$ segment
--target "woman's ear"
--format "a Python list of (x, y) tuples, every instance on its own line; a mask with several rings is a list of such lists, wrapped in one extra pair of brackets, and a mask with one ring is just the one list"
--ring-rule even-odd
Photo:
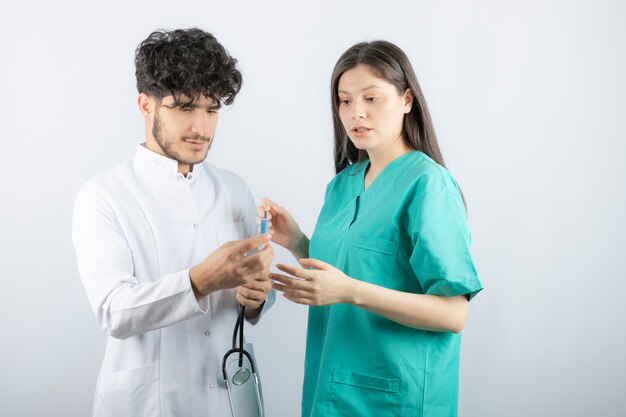
[(413, 100), (413, 96), (409, 88), (404, 93), (402, 99), (403, 97), (404, 105), (404, 113), (406, 114), (410, 112), (412, 108)]

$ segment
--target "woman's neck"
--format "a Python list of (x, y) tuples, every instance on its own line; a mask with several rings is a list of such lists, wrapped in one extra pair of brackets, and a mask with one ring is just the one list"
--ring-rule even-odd
[(397, 158), (413, 150), (405, 144), (404, 140), (400, 139), (396, 144), (385, 149), (368, 150), (368, 156), (370, 161), (370, 165), (365, 177), (365, 187), (366, 189), (384, 169), (388, 164)]

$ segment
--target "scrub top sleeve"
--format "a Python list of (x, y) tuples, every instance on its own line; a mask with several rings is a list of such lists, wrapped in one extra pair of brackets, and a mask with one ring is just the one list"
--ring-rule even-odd
[(410, 259), (411, 266), (425, 294), (444, 296), (467, 295), (470, 300), (482, 289), (470, 252), (470, 232), (467, 224), (465, 208), (456, 184), (450, 179), (424, 190), (416, 192), (416, 200), (412, 207), (411, 224), (410, 228), (413, 250)]

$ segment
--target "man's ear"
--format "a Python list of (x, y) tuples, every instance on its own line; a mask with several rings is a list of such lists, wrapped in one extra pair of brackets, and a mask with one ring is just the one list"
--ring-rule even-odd
[(137, 102), (139, 109), (144, 119), (150, 119), (154, 111), (154, 101), (151, 97), (144, 93), (140, 93), (138, 97)]

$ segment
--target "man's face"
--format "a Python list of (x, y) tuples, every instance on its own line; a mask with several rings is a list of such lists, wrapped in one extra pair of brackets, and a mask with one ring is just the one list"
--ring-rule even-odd
[(216, 130), (220, 105), (209, 98), (202, 97), (195, 101), (183, 96), (177, 106), (172, 96), (166, 96), (161, 101), (155, 100), (155, 108), (152, 123), (152, 135), (155, 143), (148, 143), (148, 148), (179, 162), (179, 172), (188, 171), (190, 165), (202, 162), (206, 157)]

